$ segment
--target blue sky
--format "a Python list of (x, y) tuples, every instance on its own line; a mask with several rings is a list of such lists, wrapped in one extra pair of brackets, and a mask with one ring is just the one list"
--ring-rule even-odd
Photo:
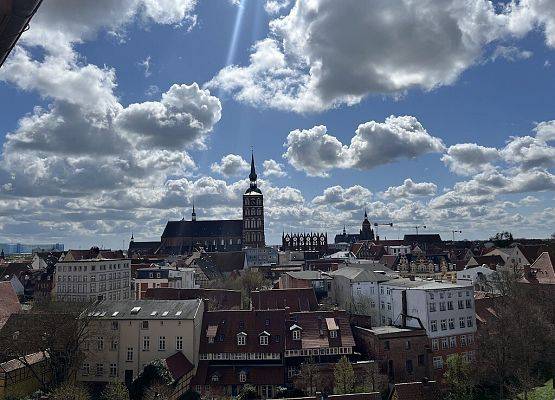
[[(394, 222), (395, 228), (380, 233), (393, 239), (421, 224), (449, 239), (452, 229), (463, 229), (462, 238), (485, 238), (501, 230), (510, 230), (517, 236), (547, 237), (554, 232), (555, 168), (553, 93), (554, 89), (555, 6), (548, 1), (526, 0), (496, 4), (480, 0), (465, 3), (430, 1), (415, 9), (410, 2), (345, 1), (340, 8), (334, 1), (241, 0), (179, 1), (132, 0), (95, 2), (79, 9), (70, 0), (51, 0), (43, 5), (19, 44), (0, 71), (0, 139), (3, 143), (0, 173), (0, 242), (64, 242), (71, 247), (85, 247), (95, 244), (119, 248), (133, 230), (137, 239), (157, 239), (167, 219), (188, 218), (193, 197), (200, 218), (239, 218), (241, 193), (246, 186), (245, 162), (253, 145), (266, 203), (267, 238), (271, 244), (279, 242), (282, 230), (338, 232), (345, 224), (351, 232), (358, 229), (365, 206), (373, 222)], [(236, 45), (232, 45), (236, 25)]]

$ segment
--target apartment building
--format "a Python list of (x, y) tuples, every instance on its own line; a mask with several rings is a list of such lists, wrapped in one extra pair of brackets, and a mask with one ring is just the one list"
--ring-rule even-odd
[(198, 288), (195, 282), (195, 268), (185, 268), (165, 267), (152, 265), (151, 267), (137, 269), (135, 281), (135, 299), (139, 300), (145, 298), (146, 290), (154, 288), (165, 288), (188, 289)]
[(116, 380), (129, 384), (137, 377), (147, 364), (157, 359), (164, 359), (176, 382), (174, 396), (171, 398), (176, 398), (188, 389), (198, 366), (198, 356), (204, 304), (201, 299), (193, 300), (129, 300), (116, 302), (106, 301), (100, 303), (88, 317), (92, 319), (90, 323), (91, 337), (85, 345), (86, 357), (78, 377), (83, 382), (106, 382)]
[(131, 294), (131, 260), (126, 258), (115, 258), (110, 253), (106, 259), (100, 252), (96, 257), (86, 255), (82, 258), (75, 259), (66, 257), (55, 265), (53, 293), (57, 299), (68, 301), (83, 301), (106, 300), (116, 301), (129, 299)]
[(430, 340), (432, 367), (438, 377), (442, 374), (447, 356), (457, 353), (462, 354), (465, 359), (471, 362), (474, 360), (474, 337), (476, 328), (473, 286), (406, 278), (399, 278), (380, 284), (380, 308), (382, 325), (397, 325), (418, 328), (424, 328)]

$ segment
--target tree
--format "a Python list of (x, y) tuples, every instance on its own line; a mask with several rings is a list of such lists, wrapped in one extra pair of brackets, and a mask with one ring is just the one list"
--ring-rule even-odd
[(123, 383), (118, 381), (114, 381), (107, 384), (101, 393), (100, 398), (102, 400), (130, 400), (129, 393), (127, 388)]
[(53, 391), (49, 397), (49, 400), (90, 400), (91, 396), (85, 387), (80, 384), (73, 382), (68, 381), (62, 384)]
[(250, 307), (251, 295), (252, 291), (271, 287), (271, 282), (263, 276), (261, 272), (250, 269), (247, 269), (242, 271), (240, 275), (235, 277), (231, 277), (211, 282), (209, 286), (213, 288), (236, 290), (241, 291), (242, 297), (243, 308), (247, 308)]
[(460, 354), (454, 354), (447, 357), (447, 369), (444, 375), (444, 379), (449, 387), (449, 391), (447, 397), (448, 400), (472, 400), (473, 396), (473, 387), (470, 364), (464, 360)]
[[(97, 305), (92, 303), (60, 302), (46, 300), (35, 303), (31, 312), (17, 314), (13, 314), (0, 332), (0, 359), (19, 359), (36, 379), (43, 391), (49, 391), (67, 381), (74, 380), (78, 371), (87, 355), (86, 345), (94, 333), (94, 324), (90, 324), (93, 313)], [(45, 360), (36, 364), (33, 357), (27, 357), (35, 353), (41, 356)]]
[(334, 368), (334, 394), (346, 394), (353, 393), (354, 389), (355, 379), (353, 367), (346, 357), (342, 356), (340, 360), (336, 364)]
[(190, 389), (186, 391), (186, 392), (179, 396), (178, 400), (201, 400), (201, 397), (199, 393), (192, 389)]
[(239, 393), (237, 397), (237, 400), (253, 400), (260, 399), (260, 397), (257, 392), (255, 387), (247, 384), (243, 386)]
[(488, 240), (492, 241), (497, 247), (506, 247), (510, 245), (513, 241), (513, 234), (507, 231), (503, 231), (505, 232), (499, 232), (497, 233)]
[(306, 395), (313, 396), (316, 392), (322, 385), (322, 380), (320, 372), (318, 366), (315, 362), (313, 357), (310, 357), (306, 362), (301, 365), (300, 373), (295, 380), (295, 387), (298, 389), (303, 391)]
[(161, 400), (168, 398), (171, 393), (171, 387), (169, 387), (173, 382), (173, 378), (164, 360), (153, 360), (150, 364), (146, 365), (142, 372), (132, 383), (130, 391), (131, 398), (136, 399), (152, 399), (157, 398)]

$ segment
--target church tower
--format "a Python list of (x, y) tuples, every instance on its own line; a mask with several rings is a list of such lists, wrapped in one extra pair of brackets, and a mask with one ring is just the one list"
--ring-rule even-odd
[(243, 243), (244, 247), (265, 247), (264, 224), (263, 196), (261, 191), (257, 186), (257, 175), (255, 169), (254, 156), (251, 152), (251, 170), (249, 175), (250, 185), (243, 196)]
[(365, 208), (364, 219), (362, 223), (362, 228), (360, 231), (359, 240), (374, 240), (374, 232), (368, 219), (367, 213)]

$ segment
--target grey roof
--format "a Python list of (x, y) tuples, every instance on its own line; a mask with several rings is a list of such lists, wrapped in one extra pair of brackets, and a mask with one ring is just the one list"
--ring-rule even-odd
[(314, 280), (331, 279), (329, 276), (325, 275), (320, 271), (317, 271), (306, 270), (302, 271), (290, 271), (285, 273), (296, 279), (310, 280)]
[(419, 279), (411, 280), (407, 278), (399, 278), (391, 280), (386, 284), (394, 286), (411, 289), (411, 288), (428, 289), (457, 289), (467, 288), (471, 285), (464, 285), (454, 284), (447, 282), (441, 282), (431, 281)]
[[(89, 313), (88, 316), (97, 318), (119, 320), (126, 320), (130, 319), (137, 320), (160, 320), (193, 319), (199, 310), (200, 304), (202, 300), (197, 299), (191, 300), (138, 300), (108, 301), (101, 302), (95, 307), (94, 312)], [(141, 308), (135, 313), (130, 312), (137, 307)]]
[(161, 238), (170, 237), (214, 237), (237, 236), (242, 236), (243, 232), (243, 220), (212, 220), (190, 221), (181, 220), (183, 221), (168, 221)]
[(381, 282), (388, 281), (392, 278), (384, 274), (378, 273), (364, 268), (356, 267), (345, 267), (329, 273), (329, 275), (334, 276), (342, 276), (354, 282)]

